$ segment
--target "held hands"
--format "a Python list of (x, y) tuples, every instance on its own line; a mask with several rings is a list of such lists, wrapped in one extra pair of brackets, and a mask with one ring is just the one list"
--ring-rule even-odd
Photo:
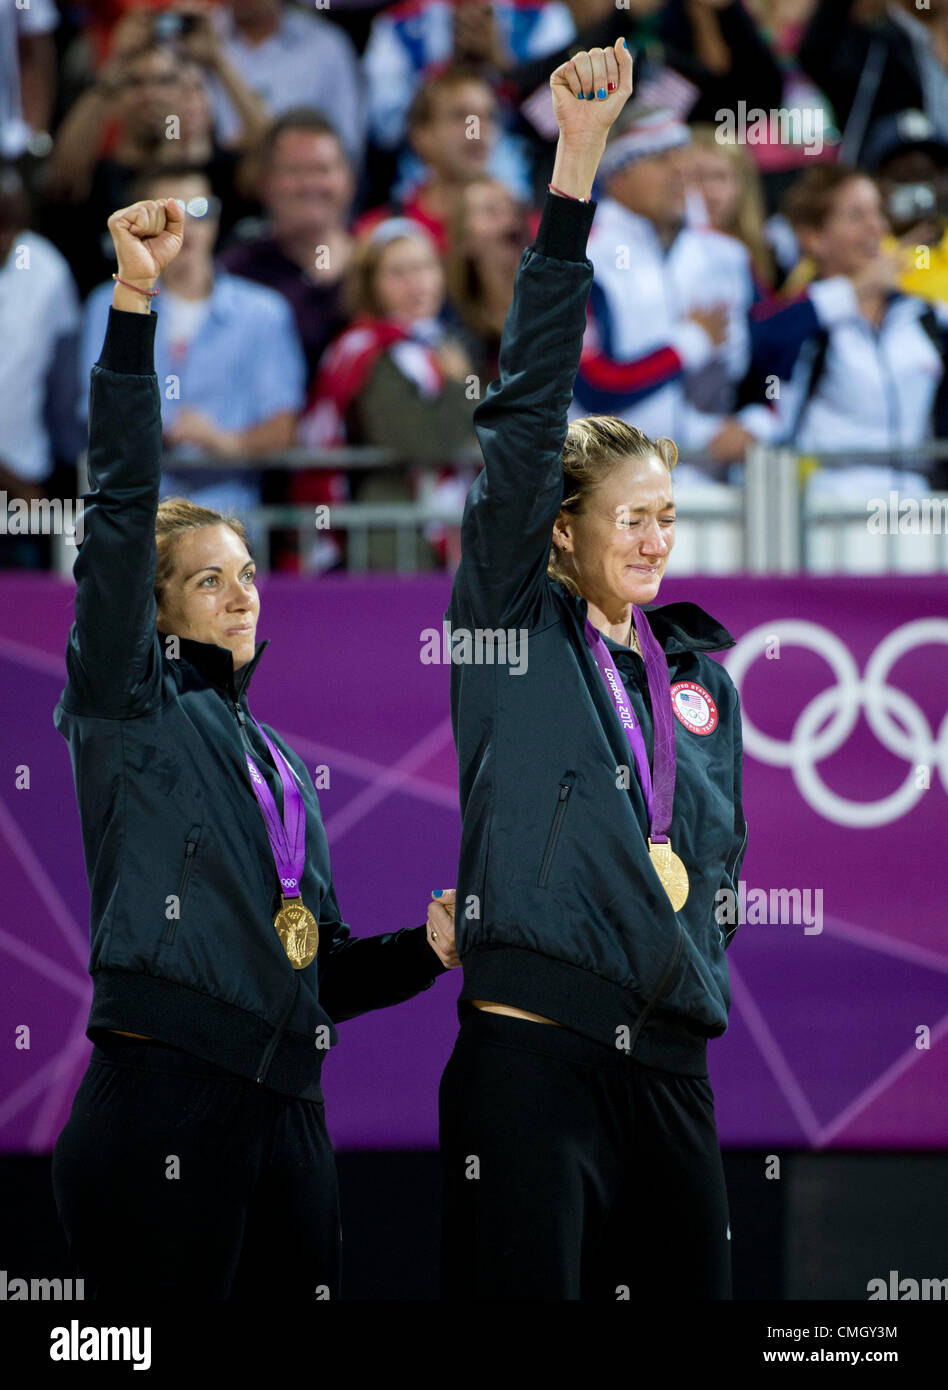
[(580, 144), (603, 145), (607, 134), (632, 92), (632, 58), (624, 40), (620, 38), (613, 46), (580, 51), (554, 71), (550, 79), (554, 110), (562, 139)]
[(456, 381), (463, 381), (473, 372), (473, 368), (463, 348), (458, 343), (451, 341), (444, 341), (433, 351), (443, 373), (449, 378)]
[(906, 254), (903, 246), (897, 250), (882, 251), (863, 268), (850, 277), (857, 297), (859, 301), (878, 299), (897, 287), (900, 278), (906, 267)]
[(240, 439), (239, 432), (224, 429), (206, 414), (191, 407), (182, 406), (165, 432), (165, 442), (172, 447), (192, 445), (199, 447), (218, 457), (234, 457), (240, 453)]
[(755, 436), (745, 429), (738, 419), (731, 417), (724, 421), (719, 431), (707, 446), (707, 454), (713, 462), (722, 464), (742, 461), (748, 448), (755, 443)]
[(500, 35), (492, 8), (489, 4), (465, 3), (454, 8), (452, 18), (455, 61), (461, 63), (485, 63), (501, 71), (507, 70), (511, 63)]
[(461, 964), (455, 948), (454, 924), (455, 890), (442, 890), (438, 898), (429, 903), (426, 927), (426, 934), (428, 942), (446, 968), (456, 968)]
[(727, 306), (722, 304), (706, 309), (695, 309), (690, 312), (687, 317), (699, 325), (709, 337), (713, 346), (717, 347), (722, 345), (727, 339), (729, 324), (729, 318)]
[(142, 201), (113, 213), (107, 223), (115, 247), (120, 278), (136, 285), (152, 286), (160, 274), (179, 252), (183, 243), (184, 219), (182, 210), (174, 198)]

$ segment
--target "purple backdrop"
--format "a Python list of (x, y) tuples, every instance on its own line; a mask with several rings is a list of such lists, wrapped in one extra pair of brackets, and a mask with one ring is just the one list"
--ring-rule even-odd
[[(832, 1147), (948, 1145), (948, 932), (945, 919), (948, 750), (948, 583), (925, 577), (801, 580), (713, 579), (665, 581), (661, 601), (689, 598), (702, 604), (734, 633), (745, 722), (748, 917), (729, 952), (734, 998), (729, 1032), (709, 1050), (720, 1132), (724, 1144)], [(440, 624), (450, 584), (439, 576), (414, 579), (271, 579), (262, 584), (259, 636), (273, 639), (251, 687), (253, 713), (276, 727), (310, 764), (329, 766), (331, 787), (320, 792), (341, 908), (354, 932), (368, 934), (423, 921), (430, 889), (453, 885), (458, 837), (456, 771), (448, 708), (448, 667), (420, 664), (421, 631)], [(0, 856), (4, 887), (0, 940), (3, 1049), (0, 1053), (0, 1148), (44, 1151), (54, 1144), (88, 1057), (88, 893), (67, 747), (51, 720), (64, 680), (63, 654), (72, 608), (73, 585), (50, 577), (10, 575), (0, 582), (0, 677), (3, 694)], [(428, 1147), (437, 1144), (437, 1084), (456, 1032), (457, 973), (410, 1003), (344, 1024), (324, 1072), (329, 1127), (337, 1147)], [(750, 921), (755, 889), (822, 892), (822, 921)], [(31, 1049), (17, 1050), (15, 1029), (29, 1024)], [(16, 789), (16, 768), (29, 766), (30, 789)]]

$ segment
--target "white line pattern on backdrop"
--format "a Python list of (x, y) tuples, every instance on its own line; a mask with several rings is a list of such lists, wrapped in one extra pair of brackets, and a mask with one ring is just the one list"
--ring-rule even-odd
[[(935, 735), (923, 711), (907, 694), (886, 682), (895, 661), (915, 647), (930, 644), (948, 644), (948, 619), (928, 618), (907, 623), (886, 635), (869, 658), (862, 676), (848, 647), (832, 632), (818, 624), (796, 619), (762, 624), (744, 635), (724, 663), (740, 694), (748, 669), (773, 641), (808, 648), (828, 662), (837, 682), (813, 698), (799, 714), (789, 740), (776, 739), (760, 731), (748, 716), (742, 694), (742, 726), (745, 751), (764, 763), (791, 768), (799, 792), (813, 809), (830, 821), (852, 828), (870, 828), (896, 821), (913, 809), (927, 788), (918, 785), (916, 769), (919, 764), (938, 769), (943, 788), (948, 791), (948, 707)], [(853, 732), (862, 709), (871, 729), (885, 749), (910, 763), (906, 781), (892, 794), (869, 802), (851, 801), (830, 789), (817, 770), (817, 763), (840, 749)], [(948, 693), (948, 667), (943, 689)]]

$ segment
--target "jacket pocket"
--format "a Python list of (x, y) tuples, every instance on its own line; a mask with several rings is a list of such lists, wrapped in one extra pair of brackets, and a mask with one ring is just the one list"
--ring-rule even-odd
[(177, 890), (178, 912), (179, 918), (170, 920), (162, 939), (162, 944), (170, 944), (174, 939), (177, 924), (181, 914), (202, 827), (198, 824), (191, 827), (188, 833), (185, 843), (183, 862)]
[(537, 880), (537, 887), (545, 887), (547, 881), (565, 816), (569, 798), (575, 779), (575, 773), (565, 773), (559, 785), (556, 805), (550, 830), (543, 854)]

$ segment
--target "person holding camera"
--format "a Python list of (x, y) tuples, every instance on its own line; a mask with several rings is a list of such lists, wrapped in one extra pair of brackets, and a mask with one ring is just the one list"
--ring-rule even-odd
[[(156, 13), (144, 10), (130, 11), (115, 28), (111, 54), (92, 82), (71, 107), (56, 132), (49, 163), (46, 189), (48, 226), (42, 229), (54, 241), (69, 236), (59, 247), (69, 259), (84, 295), (116, 268), (111, 241), (101, 230), (113, 208), (127, 204), (132, 179), (143, 169), (162, 164), (203, 166), (222, 204), (221, 231), (225, 237), (237, 220), (258, 208), (255, 200), (244, 192), (240, 179), (243, 156), (260, 142), (270, 119), (261, 100), (248, 88), (226, 56), (206, 6), (191, 4)], [(227, 89), (240, 116), (239, 139), (233, 148), (222, 146), (214, 129), (212, 81)], [(68, 234), (62, 219), (63, 207), (69, 207)]]

